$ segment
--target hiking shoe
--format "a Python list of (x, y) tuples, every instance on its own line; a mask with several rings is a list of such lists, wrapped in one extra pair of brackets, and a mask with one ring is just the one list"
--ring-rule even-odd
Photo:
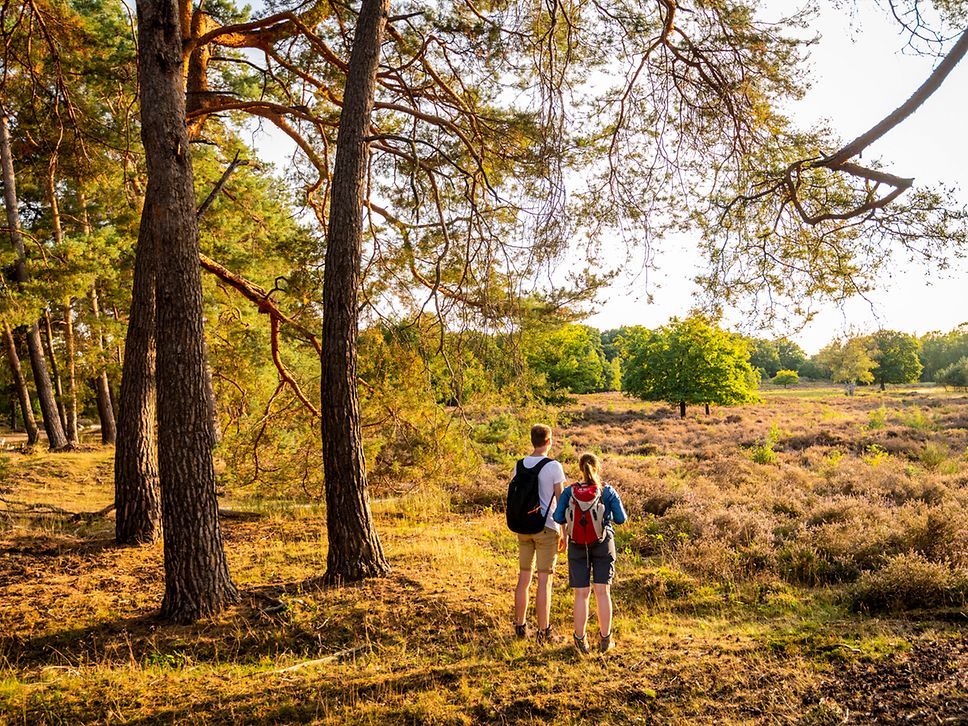
[(539, 644), (557, 644), (562, 642), (563, 638), (558, 634), (554, 632), (551, 626), (537, 631), (537, 640)]
[(583, 655), (588, 655), (590, 651), (589, 650), (589, 646), (587, 638), (587, 635), (583, 635), (579, 638), (578, 634), (573, 634), (573, 638), (575, 646), (579, 652)]
[(515, 624), (515, 637), (519, 639), (523, 639), (527, 637), (528, 633), (526, 624)]
[(615, 648), (615, 644), (612, 638), (612, 634), (610, 633), (606, 635), (601, 637), (599, 649), (600, 653), (606, 653), (611, 650)]

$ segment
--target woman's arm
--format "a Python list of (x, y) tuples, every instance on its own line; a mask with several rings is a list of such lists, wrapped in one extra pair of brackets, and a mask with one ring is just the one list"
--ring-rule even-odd
[(552, 516), (555, 522), (559, 524), (564, 524), (566, 521), (566, 513), (571, 494), (571, 486), (564, 489), (559, 497), (557, 506)]
[(627, 520), (627, 515), (618, 493), (613, 487), (609, 486), (607, 490), (611, 495), (606, 503), (610, 516), (610, 520), (616, 524), (624, 524)]

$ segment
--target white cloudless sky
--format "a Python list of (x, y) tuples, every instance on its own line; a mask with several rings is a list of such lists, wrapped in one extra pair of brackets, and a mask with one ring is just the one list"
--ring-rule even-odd
[[(804, 98), (788, 107), (788, 114), (802, 127), (824, 121), (847, 142), (864, 132), (905, 101), (928, 76), (937, 60), (904, 51), (906, 39), (899, 26), (870, 0), (861, 0), (853, 20), (846, 10), (837, 11), (825, 3), (815, 24), (821, 40), (810, 48), (812, 86)], [(942, 273), (908, 264), (904, 255), (898, 255), (898, 268), (885, 275), (868, 299), (853, 299), (840, 306), (828, 305), (801, 331), (786, 331), (810, 353), (816, 352), (836, 336), (889, 328), (920, 334), (933, 330), (948, 330), (968, 320), (968, 262)], [(883, 159), (888, 170), (903, 177), (915, 177), (917, 184), (941, 183), (958, 186), (960, 203), (968, 202), (968, 61), (963, 61), (918, 112), (871, 147), (864, 157)], [(586, 322), (603, 329), (632, 324), (655, 327), (688, 312), (696, 288), (688, 281), (699, 272), (699, 260), (686, 239), (669, 239), (656, 244), (656, 270), (645, 274), (630, 274), (615, 283), (602, 297), (597, 313)], [(794, 5), (788, 0), (770, 0), (763, 4), (762, 17), (776, 20)], [(727, 321), (737, 317), (727, 313)]]

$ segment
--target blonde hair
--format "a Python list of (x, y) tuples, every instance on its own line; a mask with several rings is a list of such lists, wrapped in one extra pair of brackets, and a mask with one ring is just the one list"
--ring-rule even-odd
[(581, 455), (579, 461), (579, 465), (583, 479), (586, 484), (593, 484), (600, 487), (601, 482), (599, 473), (601, 465), (600, 459), (595, 454), (586, 452)]

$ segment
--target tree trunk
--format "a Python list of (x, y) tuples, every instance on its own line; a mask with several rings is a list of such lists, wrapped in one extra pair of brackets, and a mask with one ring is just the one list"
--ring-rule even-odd
[(680, 418), (685, 418), (686, 414), (686, 403), (684, 402), (680, 402), (679, 405)]
[[(111, 393), (110, 384), (106, 370), (103, 366), (103, 358), (106, 348), (106, 343), (101, 320), (101, 315), (96, 281), (91, 287), (89, 294), (89, 299), (96, 327), (95, 333), (99, 352), (102, 359), (98, 374), (94, 380), (95, 396), (101, 430), (101, 440), (103, 444), (115, 444), (117, 436), (116, 423)], [(86, 199), (83, 191), (78, 191), (78, 203), (81, 209), (82, 230), (85, 237), (90, 235), (91, 229), (87, 209)], [(148, 290), (154, 290), (152, 282)]]
[(44, 327), (41, 335), (46, 353), (47, 359), (50, 363), (50, 372), (54, 388), (58, 414), (62, 427), (65, 431), (65, 437), (67, 426), (64, 405), (64, 396), (60, 372), (56, 357), (54, 353), (53, 342), (54, 338), (53, 327), (50, 317), (49, 311), (45, 310), (43, 315)]
[(206, 362), (198, 236), (192, 166), (185, 121), (185, 95), (182, 54), (182, 32), (176, 3), (167, 0), (138, 0), (139, 72), (142, 130), (149, 180), (141, 228), (150, 227), (156, 260), (166, 260), (155, 267), (156, 307), (158, 461), (161, 486), (166, 583), (161, 616), (183, 624), (217, 612), (239, 597), (228, 570), (219, 523), (212, 452), (214, 442), (211, 412), (206, 387)]
[[(115, 476), (116, 538), (121, 545), (155, 542), (161, 534), (161, 507), (155, 431), (156, 398), (155, 393), (155, 276), (154, 247), (145, 218), (149, 213), (150, 200), (146, 200), (136, 252), (131, 307), (127, 328), (118, 412), (114, 470)], [(106, 373), (102, 370), (98, 385), (107, 385)]]
[(327, 507), (328, 554), (326, 582), (338, 583), (382, 575), (389, 571), (368, 505), (357, 380), (358, 294), (362, 248), (362, 211), (365, 175), (368, 163), (368, 143), (365, 139), (370, 120), (383, 30), (386, 22), (387, 0), (363, 0), (355, 32), (338, 132), (324, 273), (321, 402), (322, 443)]
[[(33, 375), (39, 398), (50, 449), (59, 450), (67, 448), (67, 441), (60, 420), (43, 352), (38, 324), (34, 322), (29, 328), (27, 335), (27, 342)], [(17, 255), (15, 266), (16, 282), (21, 286), (27, 279), (24, 245), (19, 225), (19, 211), (16, 193), (15, 179), (9, 131), (9, 120), (4, 110), (0, 109), (0, 158), (2, 168), (7, 222), (11, 241)]]
[(29, 391), (23, 374), (15, 340), (12, 332), (7, 322), (3, 320), (3, 332), (7, 355), (16, 392), (23, 414), (24, 425), (27, 435), (27, 446), (35, 446), (39, 438), (39, 431), (35, 420), (31, 403), (29, 397)]
[(65, 338), (66, 349), (67, 391), (65, 406), (65, 412), (67, 421), (66, 434), (70, 445), (77, 446), (79, 442), (77, 396), (76, 363), (76, 342), (74, 326), (72, 301), (71, 296), (66, 296), (64, 304)]
[(710, 404), (706, 403), (705, 406), (705, 413), (707, 416), (710, 415)]
[[(94, 382), (96, 403), (101, 427), (101, 440), (103, 444), (116, 444), (117, 430), (110, 385), (106, 369), (102, 365)], [(97, 329), (96, 334), (99, 352), (103, 356), (105, 349), (105, 342), (100, 320), (100, 310), (96, 285), (91, 288), (89, 298)], [(149, 297), (154, 285), (148, 287)]]
[[(69, 448), (76, 448), (79, 442), (77, 416), (76, 363), (75, 359), (76, 351), (73, 322), (73, 311), (71, 298), (68, 294), (65, 298), (64, 312), (65, 334), (65, 361), (67, 380), (67, 391), (65, 396), (61, 382), (61, 377), (54, 371), (63, 424)], [(56, 190), (56, 155), (53, 155), (48, 165), (47, 186), (48, 200), (50, 204), (55, 245), (59, 249), (63, 249), (63, 232)], [(45, 314), (48, 327), (48, 335), (52, 348), (53, 340), (49, 314)], [(57, 363), (52, 349), (50, 352), (52, 369)]]

